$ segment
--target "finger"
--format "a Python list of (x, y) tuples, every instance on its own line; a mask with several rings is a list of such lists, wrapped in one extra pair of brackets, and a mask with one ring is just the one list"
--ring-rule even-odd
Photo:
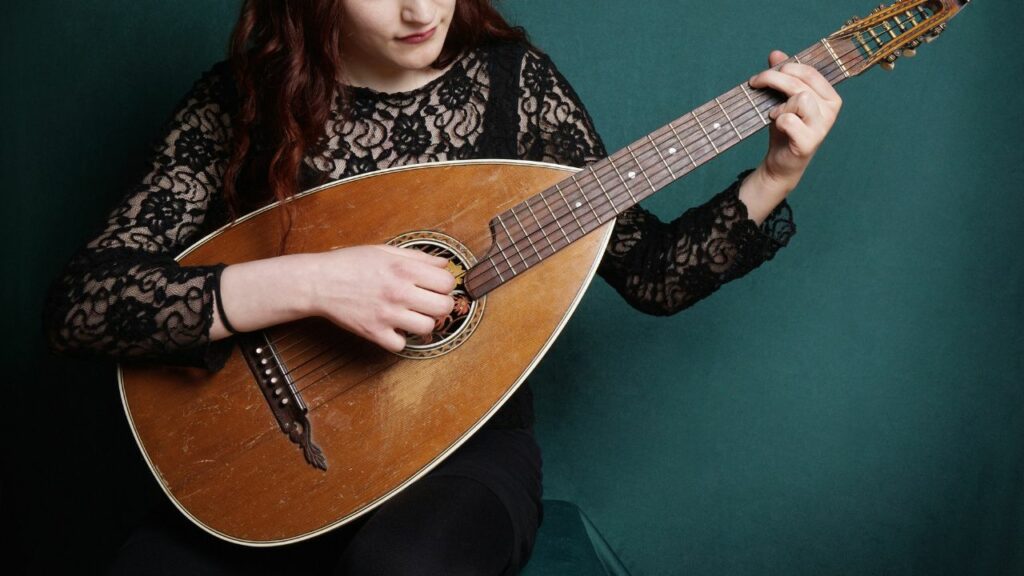
[(415, 290), (410, 294), (409, 309), (434, 318), (446, 316), (450, 313), (454, 306), (454, 299), (450, 296), (440, 294), (425, 290)]
[(783, 52), (778, 50), (773, 50), (769, 55), (768, 61), (769, 63), (769, 68), (773, 68), (786, 61), (790, 57)]
[(442, 257), (429, 255), (415, 248), (400, 248), (387, 245), (380, 245), (381, 248), (393, 254), (410, 258), (429, 264), (436, 267), (442, 267), (447, 266), (448, 260)]
[(809, 126), (814, 127), (818, 127), (822, 125), (825, 120), (823, 113), (818, 102), (817, 98), (808, 91), (804, 91), (790, 98), (783, 104), (773, 109), (769, 112), (769, 117), (774, 120), (778, 119), (782, 114), (791, 113), (796, 115)]
[(439, 294), (448, 295), (455, 287), (457, 282), (453, 275), (446, 269), (441, 269), (430, 267), (417, 268), (412, 279), (415, 285), (426, 290)]
[(841, 99), (830, 82), (817, 70), (810, 66), (790, 62), (783, 65), (779, 71), (797, 77), (812, 89), (818, 96), (827, 101), (833, 103), (840, 103)]
[(804, 123), (796, 114), (790, 113), (784, 113), (775, 121), (776, 127), (789, 139), (790, 147), (797, 156), (803, 157), (807, 157), (813, 154), (820, 141), (813, 130)]
[(800, 92), (813, 90), (803, 80), (795, 76), (789, 75), (777, 70), (766, 70), (751, 78), (749, 82), (750, 86), (754, 88), (770, 88), (782, 93), (790, 97)]
[(374, 341), (383, 348), (394, 353), (399, 353), (406, 347), (406, 337), (405, 335), (393, 330), (388, 330), (375, 337)]
[(423, 335), (427, 335), (432, 332), (436, 323), (436, 319), (420, 313), (408, 310), (398, 315), (395, 324), (395, 328), (406, 332), (410, 334)]

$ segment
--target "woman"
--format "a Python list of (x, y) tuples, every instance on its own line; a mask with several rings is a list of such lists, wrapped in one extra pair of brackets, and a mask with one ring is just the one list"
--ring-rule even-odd
[[(453, 279), (441, 260), (415, 251), (381, 246), (358, 246), (317, 254), (295, 254), (224, 267), (180, 267), (172, 258), (205, 233), (249, 209), (324, 181), (405, 164), (464, 158), (518, 158), (581, 166), (607, 154), (581, 102), (548, 58), (527, 43), (522, 30), (511, 28), (485, 0), (246, 0), (233, 36), (230, 65), (219, 65), (199, 80), (178, 108), (145, 178), (112, 213), (103, 232), (79, 251), (54, 287), (47, 323), (56, 350), (220, 367), (231, 348), (230, 334), (318, 315), (391, 351), (403, 348), (406, 334), (429, 334), (437, 318), (451, 311)], [(473, 574), (514, 574), (527, 562), (541, 517), (540, 454), (532, 434), (532, 400), (525, 385), (481, 431), (434, 471), (361, 520), (311, 541), (271, 550), (245, 549), (215, 540), (190, 525), (170, 507), (131, 537), (114, 564), (114, 573), (138, 573), (172, 566), (185, 572), (216, 573)], [(751, 87), (776, 89), (790, 98), (774, 111), (769, 150), (762, 164), (704, 205), (665, 225), (638, 207), (621, 215), (599, 273), (635, 307), (653, 314), (673, 314), (769, 259), (792, 233), (785, 201), (836, 118), (841, 102), (829, 83), (810, 67), (788, 64), (750, 79)], [(787, 58), (777, 51), (769, 59), (774, 66)]]

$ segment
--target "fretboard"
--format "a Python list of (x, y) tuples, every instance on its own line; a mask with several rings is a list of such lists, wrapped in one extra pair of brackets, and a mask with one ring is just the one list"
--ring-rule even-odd
[[(491, 251), (467, 273), (466, 286), (474, 297), (478, 298), (516, 277), (674, 181), (684, 176), (770, 124), (769, 112), (784, 102), (784, 96), (774, 91), (754, 89), (745, 82), (625, 147), (495, 217), (492, 221), (495, 236)], [(848, 39), (820, 41), (789, 60), (815, 67), (834, 86), (849, 77), (851, 68), (863, 58), (863, 49)]]

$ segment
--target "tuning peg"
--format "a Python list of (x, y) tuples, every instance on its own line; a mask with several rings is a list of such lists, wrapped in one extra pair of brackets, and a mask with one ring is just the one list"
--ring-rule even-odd
[(924, 41), (929, 43), (933, 41), (946, 30), (948, 26), (946, 23), (942, 23), (930, 31), (928, 36), (924, 37)]
[(883, 70), (889, 71), (893, 71), (895, 67), (895, 63), (898, 58), (894, 55), (889, 55), (880, 65)]
[(915, 57), (917, 52), (916, 50), (921, 44), (921, 40), (915, 40), (909, 43), (908, 43), (906, 48), (902, 50), (902, 55), (903, 55), (909, 58)]

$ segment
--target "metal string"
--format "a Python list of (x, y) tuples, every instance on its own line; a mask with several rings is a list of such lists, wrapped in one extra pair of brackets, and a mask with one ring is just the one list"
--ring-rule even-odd
[[(686, 131), (686, 133), (680, 137), (680, 145), (684, 146), (689, 150), (691, 155), (695, 149), (698, 155), (693, 158), (697, 167), (702, 164), (708, 159), (718, 155), (718, 152), (714, 152), (710, 144), (704, 144), (699, 148), (693, 145), (703, 140), (696, 132), (693, 127), (697, 126), (696, 120), (687, 120), (679, 124), (676, 129)], [(749, 111), (741, 115), (734, 117), (730, 117), (722, 114), (722, 118), (731, 118), (737, 129), (741, 127), (749, 130), (751, 122), (757, 116), (757, 122), (762, 128), (764, 124), (760, 119), (758, 112), (763, 104), (770, 102), (774, 105), (779, 105), (778, 98), (766, 91), (751, 89), (749, 94), (757, 107), (757, 111)], [(309, 371), (303, 375), (297, 377), (292, 380), (293, 384), (296, 384), (313, 373), (322, 370), (325, 372), (321, 377), (301, 389), (305, 389), (315, 384), (343, 366), (335, 366), (328, 370), (323, 370), (335, 361), (344, 356), (343, 351), (338, 354), (332, 355)], [(664, 127), (651, 135), (656, 145), (660, 139), (662, 143), (669, 142), (673, 138), (668, 127)], [(641, 149), (637, 148), (641, 154), (632, 156), (639, 161), (638, 166), (644, 159), (651, 159), (659, 150), (648, 147)], [(525, 228), (522, 229), (527, 233), (527, 238), (532, 240), (536, 236), (536, 232), (544, 232), (549, 228), (552, 223), (557, 223), (557, 220), (549, 220), (544, 217), (545, 222), (542, 224), (540, 229), (536, 228), (531, 232)], [(299, 364), (289, 368), (287, 372), (289, 375), (294, 374), (297, 370), (323, 354), (327, 349), (319, 352), (312, 357), (305, 360)], [(736, 100), (742, 100), (748, 97), (743, 94), (741, 89), (739, 94), (733, 94), (725, 100), (719, 100), (722, 106), (735, 104)], [(614, 160), (610, 163), (610, 167), (602, 166), (604, 176), (610, 176), (612, 172), (617, 169), (612, 163)], [(631, 195), (627, 187), (624, 193), (616, 189), (613, 194), (620, 197), (624, 194)], [(596, 176), (592, 173), (586, 172), (577, 175), (582, 176), (589, 176), (596, 181), (600, 173)], [(655, 180), (661, 177), (663, 180), (666, 175), (663, 171), (654, 175)], [(595, 214), (594, 218), (587, 217), (588, 223), (596, 221), (601, 216)], [(528, 264), (525, 258), (519, 251), (520, 257), (520, 265)], [(808, 52), (820, 51), (823, 47), (816, 46), (808, 50)], [(569, 213), (568, 211), (558, 210), (562, 215), (555, 215), (559, 218)], [(700, 114), (700, 107), (687, 115)], [(490, 259), (488, 260), (496, 273), (495, 263)], [(788, 59), (787, 61), (793, 61), (800, 56)], [(734, 143), (730, 142), (722, 146), (730, 146)], [(315, 342), (313, 346), (307, 347), (304, 351), (316, 346)], [(718, 116), (711, 115), (711, 118), (717, 120)], [(671, 174), (667, 174), (670, 180), (675, 180), (671, 176)], [(290, 335), (290, 333), (283, 336), (281, 340)], [(287, 359), (282, 361), (289, 366)], [(609, 213), (606, 209), (603, 214), (607, 215)], [(827, 62), (826, 57), (820, 60)], [(687, 171), (692, 170), (693, 166), (687, 169)], [(487, 281), (494, 279), (493, 275)], [(703, 107), (708, 106), (708, 104), (700, 106)], [(653, 180), (650, 185), (654, 186)], [(687, 138), (692, 136), (692, 140)], [(639, 169), (643, 170), (642, 165)], [(734, 88), (732, 92), (736, 92)]]
[[(685, 119), (688, 115), (694, 120), (683, 120), (676, 126), (674, 122), (650, 134), (646, 139), (654, 146), (649, 146), (641, 139), (636, 149), (631, 145), (609, 157), (608, 162), (603, 162), (593, 170), (585, 170), (572, 176), (559, 184), (572, 180), (584, 195), (584, 199), (590, 201), (583, 186), (584, 179), (590, 177), (589, 186), (596, 181), (615, 210), (614, 200), (598, 179), (602, 176), (609, 176), (619, 168), (613, 163), (616, 156), (621, 162), (625, 152), (636, 162), (638, 168), (648, 181), (652, 189), (651, 194), (665, 184), (666, 175), (669, 182), (678, 178), (669, 163), (669, 159), (662, 156), (663, 164), (668, 168), (668, 172), (659, 168), (652, 178), (643, 168), (643, 160), (652, 160), (655, 155), (661, 155), (660, 145), (676, 139), (687, 151), (686, 157), (691, 161), (680, 170), (684, 175), (725, 150), (714, 148), (720, 144), (710, 145), (713, 141), (710, 134), (704, 135), (704, 127), (700, 125), (699, 114), (706, 113), (705, 119), (716, 121), (725, 119), (737, 134), (738, 138), (734, 141), (730, 135), (720, 146), (727, 149), (763, 128), (765, 124), (761, 117), (772, 108), (783, 103), (772, 91), (761, 89), (745, 89), (745, 84), (729, 91), (729, 96), (723, 101), (720, 97), (702, 105), (680, 118)], [(851, 41), (852, 48), (833, 58), (832, 54), (820, 44), (816, 44), (775, 67), (777, 68), (786, 62), (796, 61), (801, 62), (800, 57), (811, 60), (804, 63), (827, 70), (826, 79), (833, 84), (837, 84), (843, 80), (844, 72), (836, 61), (842, 62), (845, 57), (859, 50)], [(516, 222), (526, 235), (533, 251), (540, 257), (539, 251), (533, 241), (538, 231), (551, 243), (549, 229), (551, 224), (558, 224), (561, 231), (561, 218), (571, 212), (559, 210), (554, 219), (538, 218), (535, 212), (530, 210), (531, 217), (540, 227), (526, 226), (516, 217)], [(322, 369), (344, 356), (343, 352), (329, 358), (305, 374), (292, 381), (296, 383), (313, 372)], [(749, 107), (744, 107), (744, 112), (736, 116), (730, 116), (725, 108), (749, 98)], [(612, 194), (626, 201), (635, 200), (624, 179), (623, 182), (624, 192), (620, 191), (618, 186), (612, 187)], [(594, 215), (594, 219), (583, 213), (588, 225), (605, 217), (610, 213), (615, 214), (620, 212), (603, 209), (603, 215), (597, 215), (591, 202), (590, 208)], [(329, 347), (288, 370), (289, 374), (293, 373), (327, 351)], [(503, 248), (513, 248), (513, 245), (500, 246), (500, 235), (496, 240), (499, 245), (499, 250), (511, 269), (512, 264)], [(532, 265), (517, 247), (515, 247), (519, 258), (519, 264), (527, 268)], [(333, 368), (318, 379), (302, 389), (307, 389), (344, 365)], [(693, 156), (693, 150), (687, 144), (693, 144), (702, 143), (697, 150), (697, 156)], [(493, 271), (498, 272), (493, 256), (487, 259)], [(491, 274), (484, 282), (484, 287), (494, 280), (495, 276)], [(299, 355), (318, 345), (315, 343), (299, 352)], [(513, 238), (510, 232), (508, 237), (515, 243), (524, 237)], [(763, 111), (760, 107), (769, 102), (771, 107)], [(686, 132), (680, 135), (674, 133), (680, 129)], [(743, 130), (754, 130), (743, 136)], [(293, 333), (282, 335), (282, 341)], [(700, 134), (694, 129), (695, 125), (701, 129)], [(716, 106), (721, 109), (721, 115), (715, 110)], [(752, 122), (756, 115), (758, 122)], [(622, 198), (624, 193), (630, 199)], [(540, 194), (550, 193), (549, 189)], [(547, 203), (548, 210), (554, 212)], [(898, 16), (894, 19), (900, 23)], [(706, 109), (701, 113), (701, 107)], [(526, 203), (529, 210), (528, 198)], [(710, 142), (704, 144), (705, 139)]]
[[(487, 291), (504, 282), (498, 266), (497, 256), (501, 256), (513, 277), (519, 274), (518, 265), (524, 270), (533, 265), (519, 248), (519, 241), (525, 239), (538, 257), (536, 263), (542, 261), (539, 250), (534, 242), (536, 232), (540, 232), (542, 236), (552, 248), (551, 253), (556, 252), (551, 237), (556, 230), (550, 229), (550, 224), (555, 223), (558, 231), (567, 236), (562, 224), (562, 217), (569, 213), (577, 223), (582, 235), (589, 231), (588, 227), (583, 225), (578, 218), (583, 217), (589, 224), (603, 221), (610, 213), (603, 209), (603, 215), (597, 215), (592, 200), (595, 196), (600, 202), (600, 196), (592, 189), (593, 196), (589, 196), (582, 186), (583, 182), (596, 182), (612, 206), (614, 215), (622, 212), (615, 207), (614, 200), (602, 184), (601, 177), (610, 176), (609, 165), (622, 181), (631, 206), (637, 202), (615, 163), (616, 159), (623, 163), (624, 155), (628, 153), (633, 159), (644, 177), (655, 191), (659, 187), (653, 185), (652, 176), (645, 171), (643, 160), (653, 159), (653, 155), (658, 155), (669, 172), (670, 181), (677, 179), (668, 160), (661, 154), (660, 144), (654, 139), (666, 136), (665, 142), (671, 142), (672, 138), (666, 134), (672, 128), (683, 131), (683, 135), (674, 134), (675, 138), (682, 145), (693, 165), (688, 167), (683, 165), (684, 175), (719, 154), (722, 150), (717, 149), (717, 143), (701, 124), (699, 118), (702, 113), (708, 115), (704, 118), (714, 122), (725, 119), (738, 133), (739, 139), (733, 140), (731, 136), (727, 136), (722, 146), (727, 149), (761, 129), (756, 122), (751, 125), (751, 111), (761, 119), (762, 114), (761, 105), (777, 99), (771, 91), (759, 89), (746, 90), (746, 85), (741, 85), (729, 91), (725, 101), (717, 98), (702, 105), (689, 114), (694, 120), (685, 120), (687, 115), (683, 116), (678, 127), (674, 126), (674, 122), (656, 131), (647, 137), (653, 147), (640, 140), (602, 161), (595, 163), (592, 167), (574, 175), (553, 187), (562, 195), (559, 185), (571, 181), (567, 186), (574, 184), (579, 188), (596, 218), (591, 219), (585, 212), (580, 217), (570, 207), (569, 211), (559, 210), (553, 221), (546, 218), (542, 224), (530, 207), (529, 201), (539, 196), (550, 212), (550, 205), (546, 201), (546, 195), (550, 195), (550, 188), (518, 205), (524, 205), (539, 226), (524, 226), (517, 216), (514, 207), (503, 215), (507, 217), (510, 212), (526, 236), (515, 236), (509, 232), (508, 239), (512, 242), (507, 246), (503, 246), (501, 234), (494, 239), (499, 251), (486, 259), (493, 273), (482, 272), (475, 277), (482, 280), (480, 287)], [(793, 61), (801, 62), (800, 56), (813, 59), (809, 64), (824, 71), (833, 68), (828, 73), (830, 83), (837, 84), (843, 80), (840, 76), (846, 76), (844, 58), (860, 50), (850, 38), (841, 38), (848, 41), (850, 49), (840, 53), (828, 50), (820, 43), (816, 44), (779, 65)], [(916, 28), (920, 28), (927, 21), (917, 22), (915, 19), (908, 29), (903, 29), (903, 25), (912, 20), (901, 21), (897, 14), (892, 18), (900, 28), (900, 36)], [(727, 105), (732, 106), (749, 98), (750, 108), (744, 105), (742, 113), (731, 117), (725, 109)], [(700, 144), (695, 158), (688, 144)], [(663, 173), (659, 167), (653, 179), (663, 178)], [(739, 127), (755, 130), (745, 135), (740, 132)], [(708, 145), (714, 150), (714, 154), (705, 154)], [(516, 254), (505, 253), (506, 248), (514, 249)], [(616, 196), (622, 197), (616, 186), (613, 190)], [(566, 199), (562, 196), (563, 202), (555, 202), (560, 208)], [(693, 129), (695, 125), (701, 129), (699, 133)], [(773, 102), (772, 108), (783, 102)], [(721, 114), (715, 110), (716, 106), (722, 110)], [(634, 153), (637, 149), (641, 150), (639, 156)], [(514, 255), (518, 255), (518, 260), (513, 260)], [(499, 277), (495, 285), (495, 274)], [(631, 148), (634, 144), (638, 145), (636, 149)], [(850, 66), (860, 63), (855, 61)]]
[[(580, 232), (587, 233), (587, 225), (592, 225), (620, 212), (616, 207), (615, 197), (630, 205), (636, 204), (635, 198), (620, 172), (627, 170), (625, 166), (620, 170), (616, 160), (625, 165), (625, 154), (634, 159), (640, 172), (648, 181), (653, 192), (665, 183), (666, 175), (669, 181), (676, 180), (669, 158), (678, 170), (685, 174), (718, 155), (724, 148), (728, 148), (756, 132), (765, 126), (760, 115), (769, 112), (760, 108), (766, 103), (771, 103), (771, 108), (781, 104), (771, 91), (748, 89), (755, 106), (746, 106), (747, 112), (732, 116), (713, 110), (720, 102), (722, 107), (734, 105), (747, 99), (747, 95), (743, 93), (743, 87), (737, 91), (734, 87), (731, 95), (724, 100), (710, 101), (684, 116), (677, 126), (674, 122), (648, 135), (653, 146), (638, 140), (636, 149), (630, 146), (595, 164), (592, 169), (583, 171), (559, 183), (556, 187), (563, 185), (568, 188), (575, 184), (582, 192), (594, 217), (586, 212), (574, 213)], [(505, 246), (500, 242), (503, 238), (499, 235), (495, 239), (499, 251), (486, 259), (492, 271), (484, 272), (477, 276), (481, 281), (480, 288), (490, 289), (504, 281), (497, 267), (500, 262), (495, 262), (499, 256), (505, 259), (512, 277), (540, 261), (530, 263), (521, 250), (506, 252), (505, 248), (513, 248), (512, 244)], [(508, 239), (514, 244), (525, 238), (537, 252), (535, 240), (539, 231), (550, 243), (560, 230), (564, 235), (563, 217), (571, 212), (561, 208), (553, 219), (544, 218), (539, 228), (535, 226), (519, 226), (527, 235), (513, 238), (510, 233)], [(697, 121), (703, 113), (705, 120), (719, 124), (719, 129), (727, 128), (717, 120), (731, 121), (728, 126), (735, 125), (736, 131), (754, 129), (741, 138), (727, 137), (720, 143), (710, 136), (704, 136), (704, 130), (694, 130), (701, 126)], [(668, 172), (660, 168), (650, 172), (644, 169), (644, 160), (657, 160), (665, 145), (677, 140), (687, 154), (675, 154), (683, 158), (663, 157)], [(599, 215), (583, 186), (584, 182), (590, 187), (594, 197), (600, 198), (600, 193), (591, 186), (596, 182), (612, 207), (611, 212), (603, 206)], [(623, 182), (622, 187), (613, 185), (611, 191), (601, 183), (601, 177), (611, 177), (615, 173)], [(821, 51), (823, 47), (817, 46), (809, 50), (810, 54), (804, 57), (813, 56), (815, 51)], [(837, 66), (830, 81), (843, 74)], [(550, 195), (550, 188), (538, 195)], [(815, 63), (828, 62), (830, 56)], [(566, 202), (556, 202), (560, 209)], [(687, 115), (694, 120), (687, 120)], [(640, 186), (644, 181), (637, 181)], [(498, 281), (494, 284), (496, 276)]]
[[(335, 366), (330, 366), (337, 360), (345, 356), (344, 351), (338, 351), (339, 353), (331, 356), (303, 375), (296, 377), (292, 381), (296, 386), (299, 382), (304, 380), (312, 374), (316, 372), (321, 372), (320, 377), (308, 383), (299, 390), (305, 390), (321, 381), (345, 365)], [(289, 374), (295, 373), (298, 368), (307, 364), (321, 354), (322, 352), (312, 358), (305, 360), (300, 364), (288, 370)], [(749, 123), (747, 120), (754, 117), (746, 118), (749, 114), (737, 117), (734, 121), (738, 121), (746, 128)], [(657, 151), (651, 152), (643, 151), (642, 155), (635, 157), (638, 159), (651, 157)], [(759, 104), (763, 104), (768, 101), (777, 100), (770, 95), (768, 98), (763, 98)], [(531, 238), (539, 230), (535, 229), (532, 233), (523, 228)], [(703, 163), (703, 158), (716, 155), (716, 154), (701, 154), (702, 158), (701, 163)], [(663, 129), (661, 134), (656, 138), (661, 138), (666, 135), (667, 131)], [(733, 101), (737, 98), (733, 98), (722, 102), (722, 104)], [(708, 149), (710, 147), (705, 144), (701, 151)], [(611, 170), (605, 170), (605, 175), (610, 175)], [(692, 129), (694, 124), (692, 121), (688, 127)], [(683, 130), (687, 129), (687, 125), (682, 125)], [(555, 220), (547, 221), (548, 226)], [(758, 121), (763, 127), (763, 122)], [(663, 178), (666, 174), (660, 174)], [(289, 363), (285, 361), (286, 366)], [(521, 262), (525, 262), (524, 258)], [(659, 177), (656, 174), (655, 178)], [(568, 213), (563, 211), (563, 214)], [(621, 196), (622, 193), (617, 194)]]

